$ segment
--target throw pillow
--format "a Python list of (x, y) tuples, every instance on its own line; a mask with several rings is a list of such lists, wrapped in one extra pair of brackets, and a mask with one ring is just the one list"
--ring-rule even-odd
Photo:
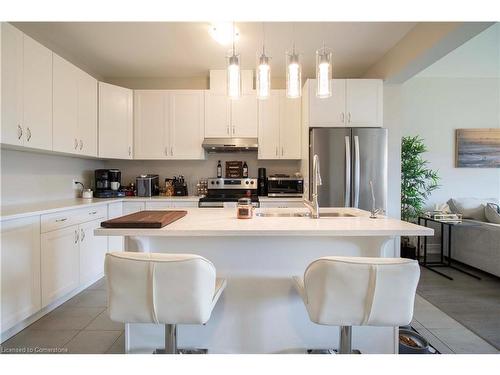
[(452, 198), (447, 202), (450, 208), (453, 213), (462, 214), (464, 219), (470, 219), (482, 221), (486, 221), (485, 212), (485, 207), (488, 202), (496, 202), (496, 199), (489, 199), (467, 198)]
[(494, 203), (488, 203), (485, 208), (485, 215), (488, 222), (496, 224), (500, 224), (500, 206)]

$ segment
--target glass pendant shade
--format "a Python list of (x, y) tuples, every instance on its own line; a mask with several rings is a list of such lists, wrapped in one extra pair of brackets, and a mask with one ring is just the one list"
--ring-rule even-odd
[(264, 53), (257, 59), (256, 80), (256, 85), (257, 95), (258, 99), (266, 99), (270, 96), (271, 84), (271, 69), (269, 63), (269, 59)]
[(230, 99), (238, 99), (241, 95), (241, 79), (240, 62), (240, 58), (239, 54), (235, 54), (234, 52), (228, 57), (227, 76), (227, 94)]
[(289, 98), (297, 98), (301, 97), (301, 86), (302, 88), (301, 79), (301, 66), (298, 54), (294, 52), (286, 54), (286, 96)]
[(320, 98), (329, 98), (332, 94), (332, 87), (333, 69), (332, 52), (325, 47), (323, 47), (316, 51), (316, 75), (317, 85), (316, 96)]

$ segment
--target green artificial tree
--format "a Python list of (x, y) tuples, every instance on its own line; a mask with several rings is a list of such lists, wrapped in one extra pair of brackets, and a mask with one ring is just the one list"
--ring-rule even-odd
[(437, 171), (428, 168), (428, 162), (422, 158), (422, 154), (427, 151), (426, 147), (422, 139), (418, 136), (408, 136), (402, 138), (401, 153), (401, 214), (402, 220), (410, 222), (416, 222), (417, 217), (423, 213), (426, 200), (433, 191), (438, 188), (439, 177)]

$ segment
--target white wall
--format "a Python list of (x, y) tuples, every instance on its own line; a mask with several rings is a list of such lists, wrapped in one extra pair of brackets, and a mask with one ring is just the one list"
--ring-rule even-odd
[(74, 197), (76, 193), (72, 185), (72, 178), (83, 182), (87, 185), (90, 184), (94, 169), (103, 168), (104, 161), (75, 158), (64, 156), (35, 153), (31, 152), (7, 150), (1, 149), (1, 205), (19, 204), (38, 201), (64, 199)]
[(423, 137), (429, 151), (423, 157), (429, 161), (430, 167), (439, 171), (441, 187), (433, 193), (428, 202), (429, 209), (436, 203), (443, 203), (452, 197), (500, 198), (500, 169), (474, 168), (455, 168), (455, 130), (459, 128), (500, 128), (500, 25), (496, 24), (474, 38), (402, 85), (402, 113), (403, 135), (418, 135)]

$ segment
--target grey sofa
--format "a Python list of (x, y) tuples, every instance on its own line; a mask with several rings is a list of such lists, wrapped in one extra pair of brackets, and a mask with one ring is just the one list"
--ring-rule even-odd
[(458, 261), (500, 277), (500, 224), (486, 222), (484, 215), (481, 211), (488, 202), (493, 202), (498, 204), (496, 199), (475, 199), (468, 198), (464, 199), (449, 199), (448, 204), (451, 211), (455, 213), (460, 213), (464, 216), (463, 224), (454, 226), (452, 230), (452, 258)]

